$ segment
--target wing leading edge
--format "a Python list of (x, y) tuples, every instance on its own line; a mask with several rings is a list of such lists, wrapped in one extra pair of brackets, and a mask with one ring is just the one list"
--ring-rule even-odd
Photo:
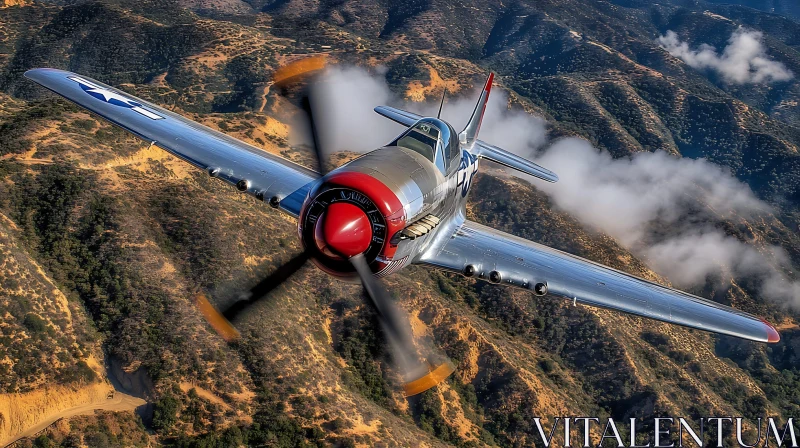
[(245, 192), (266, 201), (276, 197), (280, 200), (279, 208), (293, 216), (297, 216), (310, 184), (320, 177), (317, 173), (171, 112), (87, 77), (56, 69), (41, 68), (26, 71), (26, 77), (138, 137), (155, 145)]
[(781, 339), (774, 327), (762, 319), (744, 312), (686, 293), (669, 288), (613, 269), (467, 220), (454, 235), (428, 250), (417, 262), (453, 272), (463, 272), (467, 265), (474, 265), (476, 278), (488, 279), (492, 271), (500, 272), (501, 284), (531, 289), (538, 283), (546, 283), (548, 292), (584, 304), (611, 309), (692, 328), (739, 337), (760, 342), (777, 342)]
[(375, 112), (400, 124), (409, 127), (424, 117), (420, 115), (400, 109), (388, 106), (378, 106), (374, 108)]

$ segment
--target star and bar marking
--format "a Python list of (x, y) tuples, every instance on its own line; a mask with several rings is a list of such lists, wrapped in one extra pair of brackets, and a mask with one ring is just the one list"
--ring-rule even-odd
[(96, 84), (81, 77), (75, 76), (69, 76), (68, 79), (78, 83), (82, 90), (91, 96), (95, 98), (116, 106), (124, 107), (132, 110), (152, 120), (158, 120), (166, 118), (147, 109), (140, 103), (122, 94)]

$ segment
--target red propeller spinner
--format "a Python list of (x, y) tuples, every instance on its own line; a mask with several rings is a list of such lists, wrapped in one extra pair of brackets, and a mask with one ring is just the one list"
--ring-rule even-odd
[(349, 258), (365, 252), (369, 247), (372, 237), (372, 231), (369, 219), (364, 211), (356, 205), (344, 202), (336, 202), (329, 205), (327, 209), (317, 222), (315, 229), (315, 240), (319, 249), (328, 255)]

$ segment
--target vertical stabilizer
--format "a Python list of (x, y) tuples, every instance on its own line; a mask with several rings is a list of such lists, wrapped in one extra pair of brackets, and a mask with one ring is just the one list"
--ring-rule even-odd
[(471, 117), (465, 128), (459, 135), (459, 143), (466, 149), (471, 149), (476, 141), (488, 100), (493, 81), (494, 74), (490, 73)]

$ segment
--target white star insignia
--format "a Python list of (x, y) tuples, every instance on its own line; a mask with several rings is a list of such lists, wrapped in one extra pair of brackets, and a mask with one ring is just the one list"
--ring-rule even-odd
[[(127, 107), (137, 113), (153, 120), (158, 120), (166, 118), (147, 109), (137, 102), (124, 95), (77, 76), (70, 76), (69, 79), (78, 83), (85, 92), (91, 95), (95, 98), (100, 99), (97, 95), (102, 96), (103, 101), (110, 104)], [(109, 102), (116, 99), (117, 104)]]
[(109, 102), (112, 98), (130, 105), (131, 100), (122, 95), (109, 90), (107, 89), (94, 87), (86, 91), (102, 95), (105, 101)]

